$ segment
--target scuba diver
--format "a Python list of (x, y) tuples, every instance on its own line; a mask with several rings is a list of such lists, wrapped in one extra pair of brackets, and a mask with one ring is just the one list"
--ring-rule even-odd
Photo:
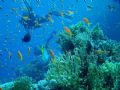
[(25, 35), (22, 39), (23, 42), (29, 42), (31, 39), (30, 31), (33, 29), (40, 28), (42, 23), (49, 22), (51, 20), (51, 16), (53, 15), (59, 17), (57, 16), (64, 17), (71, 20), (72, 18), (72, 16), (70, 15), (68, 15), (62, 12), (52, 11), (50, 12), (46, 15), (42, 17), (38, 16), (39, 15), (34, 14), (32, 9), (26, 0), (23, 0), (24, 3), (27, 9), (27, 12), (23, 13), (21, 20), (19, 21), (24, 27), (27, 33)]

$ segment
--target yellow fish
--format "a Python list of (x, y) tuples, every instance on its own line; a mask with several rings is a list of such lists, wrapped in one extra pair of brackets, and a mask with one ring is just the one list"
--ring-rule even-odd
[(44, 54), (44, 46), (41, 46), (40, 49), (42, 57)]
[(46, 19), (51, 22), (54, 23), (54, 20), (53, 20), (51, 15), (49, 13), (48, 16)]
[(89, 27), (91, 24), (92, 23), (90, 23), (88, 18), (84, 17), (83, 20)]
[(99, 55), (102, 55), (108, 53), (104, 50), (96, 50), (96, 52), (95, 53)]
[(72, 36), (72, 34), (71, 30), (67, 27), (65, 25), (64, 29), (68, 35)]
[(21, 61), (23, 60), (23, 57), (21, 52), (20, 51), (19, 49), (18, 51), (18, 56)]
[(56, 63), (56, 58), (55, 60), (54, 51), (53, 53), (52, 49), (50, 49), (49, 52), (52, 59), (52, 62), (55, 63)]
[(47, 18), (49, 22), (50, 21), (52, 23), (54, 23), (54, 19), (53, 21), (52, 17), (49, 17)]
[(75, 13), (73, 11), (69, 10), (68, 13), (68, 15), (73, 15)]
[(30, 20), (31, 19), (27, 16), (23, 16), (22, 18), (26, 21)]
[(62, 12), (59, 12), (60, 16), (63, 17), (66, 15)]

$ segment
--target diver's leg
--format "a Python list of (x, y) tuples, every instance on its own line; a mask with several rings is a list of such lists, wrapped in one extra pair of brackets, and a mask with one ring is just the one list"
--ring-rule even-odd
[(32, 9), (26, 0), (23, 0), (23, 1), (29, 12), (32, 12)]

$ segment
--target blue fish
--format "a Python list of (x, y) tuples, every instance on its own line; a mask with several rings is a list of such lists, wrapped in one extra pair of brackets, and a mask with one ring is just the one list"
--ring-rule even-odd
[(30, 33), (26, 33), (22, 39), (23, 42), (29, 42), (31, 40), (31, 36)]

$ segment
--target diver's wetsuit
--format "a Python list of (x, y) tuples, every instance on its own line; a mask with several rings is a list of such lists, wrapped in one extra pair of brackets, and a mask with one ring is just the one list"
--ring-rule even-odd
[(71, 19), (69, 20), (73, 19), (73, 17), (64, 13), (62, 13), (61, 15), (61, 12), (55, 11), (53, 11), (48, 14), (56, 16), (62, 16), (62, 14), (63, 14), (64, 18)]
[[(26, 35), (26, 36), (30, 36), (30, 34), (30, 30), (33, 29), (41, 27), (41, 24), (47, 22), (49, 22), (48, 18), (52, 15), (57, 16), (61, 16), (62, 17), (63, 16), (65, 18), (72, 19), (72, 17), (71, 16), (64, 13), (59, 12), (55, 11), (52, 11), (50, 12), (46, 15), (42, 17), (39, 16), (34, 14), (32, 9), (26, 0), (23, 0), (24, 3), (28, 11), (28, 12), (23, 13), (21, 20), (19, 21), (24, 27), (27, 32), (27, 34), (29, 34), (29, 35)], [(23, 38), (22, 41), (25, 42), (29, 42), (30, 41), (28, 37), (27, 37), (27, 41), (26, 38)], [(28, 19), (25, 19), (26, 18)]]
[[(38, 28), (41, 26), (39, 24), (46, 23), (44, 22), (49, 22), (48, 17), (52, 16), (50, 15), (58, 16), (62, 16), (63, 14), (64, 18), (72, 19), (72, 17), (71, 16), (64, 13), (59, 12), (55, 11), (52, 11), (50, 12), (46, 15), (42, 17), (39, 16), (34, 14), (32, 9), (26, 0), (23, 0), (25, 5), (27, 8), (28, 12), (22, 14), (24, 15), (22, 15), (23, 17), (26, 16), (30, 18), (27, 20), (26, 20), (23, 18), (21, 18), (20, 22), (24, 27), (26, 29), (31, 29)], [(38, 23), (38, 25), (36, 25), (36, 23), (37, 21)]]
[(37, 20), (38, 24), (43, 23), (48, 21), (44, 18), (43, 17), (39, 17), (39, 16), (34, 14), (32, 9), (26, 0), (23, 0), (26, 7), (28, 11), (28, 12), (23, 13), (22, 17), (23, 15), (23, 17), (27, 17), (30, 19), (26, 20), (23, 18), (21, 18), (20, 22), (24, 27), (24, 28), (28, 30), (31, 29), (37, 28), (41, 26), (37, 25), (34, 24), (36, 24), (35, 20), (36, 22)]
[[(32, 9), (26, 0), (23, 0), (24, 3), (28, 11), (24, 13), (23, 13), (21, 20), (19, 21), (24, 27), (28, 32), (30, 28), (31, 29), (34, 27), (35, 23), (34, 21), (40, 18), (38, 16), (34, 14)], [(28, 17), (30, 19), (25, 20), (23, 17)]]

